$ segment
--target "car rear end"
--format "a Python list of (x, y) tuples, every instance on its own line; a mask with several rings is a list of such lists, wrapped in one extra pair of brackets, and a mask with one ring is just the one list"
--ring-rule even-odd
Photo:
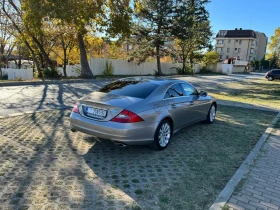
[(272, 71), (271, 69), (270, 71), (269, 71), (265, 74), (265, 78), (268, 78), (270, 75), (271, 77)]
[[(158, 87), (154, 85), (134, 83), (129, 83), (125, 84), (121, 82), (120, 84), (114, 83), (110, 84), (101, 89), (101, 92), (95, 92), (81, 99), (76, 103), (70, 116), (71, 128), (74, 131), (78, 131), (101, 138), (110, 140), (127, 145), (143, 145), (152, 143), (155, 129), (155, 122), (151, 120), (150, 115), (155, 113), (153, 109), (144, 109), (139, 113), (134, 113), (130, 108), (137, 104), (142, 103), (145, 105), (145, 98)], [(140, 90), (136, 89), (138, 84)]]

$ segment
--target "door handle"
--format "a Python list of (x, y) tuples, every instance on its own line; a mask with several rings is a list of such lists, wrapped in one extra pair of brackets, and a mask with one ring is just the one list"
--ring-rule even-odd
[(172, 104), (171, 107), (172, 108), (174, 109), (178, 107), (174, 104)]

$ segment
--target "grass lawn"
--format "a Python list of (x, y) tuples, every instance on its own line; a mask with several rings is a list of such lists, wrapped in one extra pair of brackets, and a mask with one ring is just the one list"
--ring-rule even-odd
[(275, 81), (270, 82), (264, 79), (258, 79), (254, 80), (245, 80), (241, 82), (228, 83), (220, 85), (217, 89), (221, 91), (215, 91), (212, 93), (210, 95), (219, 100), (225, 100), (250, 104), (258, 106), (258, 105), (263, 106), (267, 106), (267, 107), (280, 109), (280, 81), (275, 80)]
[(211, 125), (198, 124), (190, 128), (186, 128), (175, 137), (175, 141), (168, 150), (178, 150), (178, 152), (184, 150), (180, 158), (184, 163), (180, 170), (184, 171), (184, 175), (173, 186), (166, 189), (159, 194), (159, 204), (161, 209), (190, 209), (195, 210), (208, 209), (223, 188), (250, 152), (275, 115), (270, 113), (237, 108), (223, 107), (219, 108), (217, 121)]

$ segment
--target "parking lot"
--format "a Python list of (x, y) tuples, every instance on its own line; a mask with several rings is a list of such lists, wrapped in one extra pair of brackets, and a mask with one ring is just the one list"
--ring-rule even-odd
[(275, 115), (275, 113), (223, 106), (219, 107), (217, 121), (211, 125), (201, 123), (184, 129), (174, 136), (171, 144), (165, 151), (156, 151), (144, 146), (134, 146), (122, 148), (115, 147), (111, 142), (97, 139), (78, 132), (73, 134), (70, 130), (68, 120), (70, 110), (58, 110), (41, 112), (14, 117), (0, 119), (0, 209), (157, 209), (208, 209), (219, 193), (251, 150)]

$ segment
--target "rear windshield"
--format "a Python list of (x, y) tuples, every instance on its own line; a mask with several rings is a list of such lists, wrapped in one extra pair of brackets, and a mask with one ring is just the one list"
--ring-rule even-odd
[(99, 92), (107, 93), (117, 95), (126, 96), (130, 97), (143, 98), (143, 99), (149, 96), (159, 85), (149, 82), (129, 81), (123, 80), (119, 80), (108, 84), (99, 90)]

